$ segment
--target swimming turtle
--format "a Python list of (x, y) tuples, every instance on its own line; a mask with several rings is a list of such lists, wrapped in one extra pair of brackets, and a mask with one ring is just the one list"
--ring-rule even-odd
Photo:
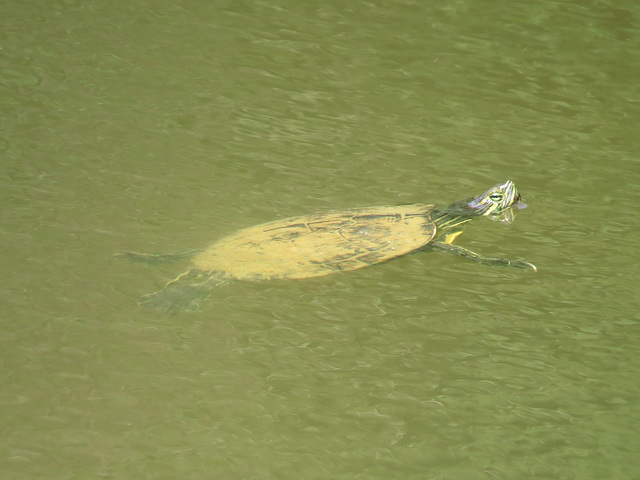
[(205, 249), (174, 254), (155, 255), (121, 251), (117, 255), (141, 261), (168, 262), (194, 255), (192, 267), (170, 282), (159, 292), (141, 297), (140, 304), (176, 313), (185, 310), (193, 310), (218, 286), (233, 280), (258, 281), (280, 279), (302, 279), (358, 269), (383, 262), (415, 251), (431, 249), (449, 252), (481, 263), (536, 270), (534, 265), (524, 261), (487, 257), (453, 244), (453, 240), (462, 232), (456, 227), (482, 215), (508, 222), (513, 220), (513, 208), (523, 208), (519, 194), (512, 181), (495, 186), (476, 198), (466, 199), (442, 208), (427, 204), (415, 204), (395, 206), (379, 206), (332, 211), (285, 219), (243, 229), (221, 239)]

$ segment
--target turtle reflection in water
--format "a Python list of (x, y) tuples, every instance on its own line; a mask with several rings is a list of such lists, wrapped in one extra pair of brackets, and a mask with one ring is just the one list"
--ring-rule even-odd
[(194, 310), (216, 287), (233, 280), (258, 281), (280, 279), (302, 279), (358, 269), (383, 262), (419, 250), (437, 250), (449, 252), (485, 264), (506, 266), (536, 271), (536, 267), (529, 262), (484, 256), (451, 243), (462, 232), (457, 228), (463, 223), (482, 216), (509, 222), (513, 219), (513, 208), (523, 208), (519, 194), (511, 180), (492, 188), (478, 197), (460, 201), (443, 208), (427, 204), (370, 207), (333, 211), (275, 221), (244, 229), (225, 237), (203, 250), (185, 253), (156, 255), (121, 251), (116, 255), (141, 261), (160, 262), (171, 262), (187, 256), (194, 256), (191, 268), (169, 283), (159, 292), (141, 297), (141, 304), (175, 313), (185, 310)]

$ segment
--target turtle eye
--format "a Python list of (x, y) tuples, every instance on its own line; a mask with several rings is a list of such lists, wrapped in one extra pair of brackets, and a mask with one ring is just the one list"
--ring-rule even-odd
[(490, 193), (489, 198), (494, 202), (499, 202), (503, 200), (503, 193), (499, 192), (495, 192), (491, 194)]

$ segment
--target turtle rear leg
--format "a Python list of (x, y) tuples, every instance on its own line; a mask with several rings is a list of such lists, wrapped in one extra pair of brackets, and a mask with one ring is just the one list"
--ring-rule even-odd
[(537, 273), (537, 268), (531, 263), (525, 261), (504, 259), (504, 258), (489, 257), (479, 254), (465, 248), (446, 242), (434, 242), (428, 245), (428, 246), (434, 249), (451, 253), (477, 262), (482, 264), (503, 266), (524, 269), (530, 269)]
[(114, 256), (120, 258), (125, 258), (131, 261), (136, 262), (155, 264), (175, 263), (185, 258), (188, 258), (194, 256), (203, 250), (198, 249), (190, 249), (176, 252), (159, 254), (150, 254), (127, 251), (120, 251), (115, 253)]
[(203, 301), (212, 293), (215, 288), (229, 282), (208, 275), (194, 268), (192, 268), (175, 279), (167, 283), (163, 289), (156, 293), (145, 295), (139, 299), (139, 304), (145, 307), (165, 311), (174, 315), (184, 311), (196, 311), (199, 305)]

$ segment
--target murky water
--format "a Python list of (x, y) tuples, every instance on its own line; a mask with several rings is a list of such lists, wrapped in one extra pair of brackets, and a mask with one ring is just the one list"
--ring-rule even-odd
[[(640, 73), (640, 8), (634, 0), (591, 2), (333, 2), (194, 2), (102, 2), (51, 1), (5, 7), (0, 24), (0, 183), (3, 281), (0, 292), (2, 327), (0, 414), (2, 478), (389, 479), (637, 478), (640, 423), (638, 261)], [(488, 255), (524, 259), (538, 265), (539, 273), (486, 267), (444, 253), (413, 255), (370, 269), (303, 281), (230, 284), (217, 290), (198, 312), (173, 317), (137, 307), (137, 297), (157, 290), (188, 267), (188, 262), (150, 267), (113, 258), (117, 250), (161, 252), (203, 247), (240, 227), (326, 209), (422, 202), (444, 205), (479, 193), (508, 178), (515, 181), (529, 205), (511, 226), (480, 219), (468, 225), (458, 243)]]

